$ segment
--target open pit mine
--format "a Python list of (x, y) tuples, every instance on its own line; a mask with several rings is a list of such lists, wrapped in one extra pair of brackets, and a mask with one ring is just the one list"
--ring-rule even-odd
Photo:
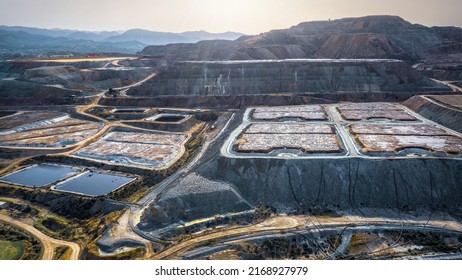
[(8, 231), (28, 246), (20, 258), (83, 259), (460, 259), (462, 247), (462, 39), (462, 28), (431, 28), (411, 24), (397, 17), (376, 16), (300, 24), (291, 28), (238, 39), (147, 47), (138, 54), (75, 58), (21, 59), (0, 61), (0, 218), (0, 232)]

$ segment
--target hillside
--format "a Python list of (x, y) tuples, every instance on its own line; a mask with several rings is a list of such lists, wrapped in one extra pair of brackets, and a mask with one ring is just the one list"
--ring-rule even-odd
[(142, 85), (129, 90), (127, 94), (138, 96), (164, 96), (168, 95), (199, 96), (215, 95), (228, 96), (276, 93), (304, 93), (308, 92), (321, 93), (344, 92), (364, 92), (368, 93), (389, 92), (432, 92), (449, 90), (448, 88), (428, 79), (413, 69), (405, 62), (398, 60), (364, 60), (353, 59), (349, 60), (315, 59), (300, 59), (296, 60), (267, 60), (263, 61), (253, 60), (230, 61), (178, 62)]
[(120, 34), (111, 36), (103, 40), (105, 42), (125, 42), (134, 41), (139, 42), (143, 44), (150, 45), (162, 45), (174, 43), (194, 43), (205, 40), (213, 40), (220, 39), (233, 40), (243, 35), (244, 34), (230, 32), (220, 33), (210, 33), (203, 31), (192, 31), (180, 33), (163, 32), (159, 32), (140, 29), (132, 29)]
[(166, 46), (148, 46), (140, 53), (147, 55), (163, 55), (174, 60), (210, 60), (214, 59), (225, 60), (312, 58), (394, 58), (414, 62), (438, 54), (445, 54), (462, 52), (462, 29), (453, 27), (427, 27), (416, 24), (412, 24), (399, 17), (393, 16), (368, 16), (359, 18), (348, 18), (330, 21), (318, 21), (301, 23), (288, 29), (275, 30), (254, 36), (243, 36), (232, 42), (203, 42), (196, 44), (174, 44)]
[(42, 56), (51, 53), (59, 53), (63, 54), (74, 53), (87, 54), (93, 52), (110, 52), (133, 53), (145, 46), (146, 45), (136, 42), (121, 42), (116, 44), (110, 43), (92, 41), (92, 40), (75, 39), (67, 37), (52, 37), (44, 35), (35, 34), (31, 34), (24, 31), (16, 31), (2, 30), (0, 27), (0, 54), (19, 54), (31, 56), (38, 55)]
[(159, 45), (175, 43), (195, 43), (204, 40), (213, 40), (217, 39), (234, 40), (244, 34), (234, 32), (216, 33), (211, 33), (204, 31), (190, 31), (181, 33), (161, 32), (138, 29), (132, 29), (124, 32), (114, 31), (98, 31), (94, 32), (63, 29), (46, 29), (16, 26), (0, 26), (0, 54), (42, 55), (50, 53), (75, 53), (86, 54), (92, 52), (108, 52), (135, 53), (141, 50), (148, 45), (152, 44)]

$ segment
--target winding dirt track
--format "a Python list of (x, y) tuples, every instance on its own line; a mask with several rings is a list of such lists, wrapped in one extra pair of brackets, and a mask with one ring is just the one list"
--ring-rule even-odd
[(72, 252), (69, 259), (72, 260), (78, 260), (79, 258), (81, 247), (76, 243), (74, 243), (55, 239), (48, 236), (44, 234), (32, 226), (18, 220), (12, 218), (3, 214), (0, 214), (0, 221), (6, 222), (22, 229), (26, 231), (32, 235), (39, 240), (42, 244), (42, 260), (52, 260), (55, 248), (59, 246), (66, 246), (70, 248)]
[(260, 232), (293, 229), (297, 228), (305, 224), (307, 220), (300, 217), (279, 216), (271, 218), (259, 224), (246, 227), (239, 227), (217, 232), (210, 233), (203, 236), (199, 236), (193, 239), (182, 242), (152, 257), (159, 260), (165, 259), (175, 259), (187, 251), (207, 241), (219, 239), (226, 237), (238, 236), (244, 234), (248, 234)]
[(330, 217), (290, 216), (281, 215), (269, 218), (261, 223), (249, 226), (230, 228), (209, 233), (178, 243), (151, 257), (151, 259), (166, 260), (178, 259), (191, 249), (199, 247), (207, 242), (211, 242), (230, 237), (241, 237), (244, 239), (254, 234), (265, 233), (271, 234), (278, 233), (283, 233), (288, 230), (301, 229), (324, 230), (324, 227), (333, 226), (341, 228), (348, 227), (355, 227), (359, 225), (365, 225), (369, 227), (380, 226), (397, 226), (402, 227), (405, 225), (408, 227), (413, 227), (417, 230), (427, 227), (431, 227), (450, 232), (455, 231), (462, 232), (462, 226), (459, 222), (435, 220), (426, 222), (422, 221), (389, 219), (383, 218), (369, 218), (353, 216), (343, 217)]

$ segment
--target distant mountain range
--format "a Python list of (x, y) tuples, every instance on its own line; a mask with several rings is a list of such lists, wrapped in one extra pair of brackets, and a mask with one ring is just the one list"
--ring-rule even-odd
[(175, 43), (193, 43), (205, 40), (214, 40), (218, 39), (225, 40), (234, 40), (242, 36), (244, 34), (232, 32), (218, 33), (211, 33), (204, 31), (194, 31), (179, 33), (158, 32), (145, 30), (141, 29), (131, 29), (121, 34), (115, 35), (104, 39), (103, 42), (121, 42), (136, 41), (148, 45), (163, 45)]
[(462, 54), (462, 29), (457, 27), (428, 27), (417, 24), (412, 24), (397, 16), (369, 16), (357, 18), (350, 18), (328, 21), (317, 21), (301, 23), (288, 29), (274, 30), (254, 36), (243, 36), (233, 41), (206, 41), (193, 44), (172, 44), (165, 46), (148, 46), (140, 54), (163, 56), (170, 60), (176, 61), (183, 60), (231, 60), (272, 59), (317, 58), (394, 58), (413, 62), (428, 58), (435, 55)]
[(252, 36), (232, 32), (220, 33), (212, 33), (201, 31), (175, 33), (151, 31), (140, 29), (132, 29), (124, 32), (120, 31), (91, 32), (62, 29), (43, 29), (37, 28), (0, 26), (0, 54), (13, 54), (38, 55), (54, 53), (67, 53), (71, 52), (83, 54), (94, 52), (140, 53), (146, 55), (163, 56), (171, 61), (188, 60), (239, 60), (262, 59), (319, 58), (393, 58), (414, 62), (427, 59), (437, 55), (462, 54), (462, 29), (457, 27), (429, 27), (411, 23), (397, 16), (368, 16), (356, 18), (347, 18), (329, 21), (304, 22), (287, 29), (275, 30)]
[(204, 40), (235, 40), (244, 34), (234, 32), (216, 33), (211, 33), (204, 31), (194, 31), (179, 33), (161, 32), (138, 29), (132, 29), (124, 32), (114, 31), (104, 31), (98, 32), (80, 31), (64, 29), (46, 29), (16, 26), (0, 26), (0, 53), (18, 53), (27, 55), (53, 53), (66, 52), (84, 53), (97, 52), (112, 52), (135, 53), (141, 50), (148, 45), (162, 45), (176, 43), (195, 43)]

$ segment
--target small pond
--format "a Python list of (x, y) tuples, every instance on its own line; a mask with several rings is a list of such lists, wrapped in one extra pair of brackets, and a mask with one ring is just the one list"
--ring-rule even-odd
[(88, 171), (80, 175), (65, 181), (55, 186), (54, 189), (60, 191), (73, 193), (85, 195), (90, 196), (98, 196), (105, 195), (109, 193), (136, 179), (135, 178), (126, 176), (122, 176), (113, 174), (97, 172), (93, 171)]
[(48, 185), (69, 177), (76, 174), (76, 173), (80, 172), (80, 169), (73, 167), (63, 166), (59, 165), (43, 164), (39, 164), (23, 169), (0, 178), (0, 181), (13, 184), (26, 186), (31, 187), (39, 187)]

